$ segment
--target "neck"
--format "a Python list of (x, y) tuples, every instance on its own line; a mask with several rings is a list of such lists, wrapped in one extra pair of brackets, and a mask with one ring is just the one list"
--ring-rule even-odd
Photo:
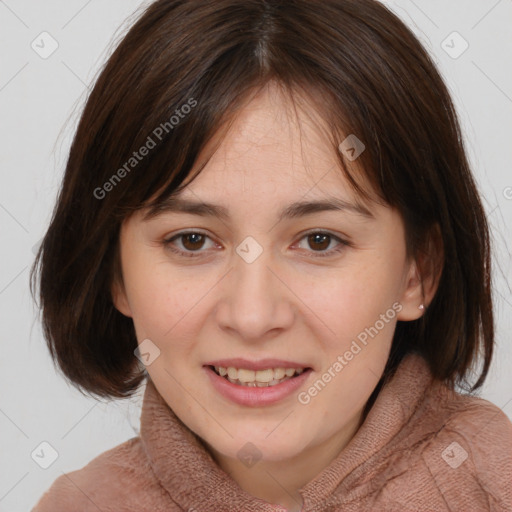
[(363, 411), (361, 410), (346, 424), (344, 428), (320, 444), (306, 448), (294, 457), (278, 461), (259, 460), (254, 466), (248, 467), (239, 460), (224, 455), (214, 449), (211, 445), (207, 444), (206, 448), (220, 467), (244, 490), (250, 494), (269, 503), (284, 507), (290, 512), (301, 512), (303, 504), (299, 490), (312, 480), (336, 458), (357, 432), (363, 420)]

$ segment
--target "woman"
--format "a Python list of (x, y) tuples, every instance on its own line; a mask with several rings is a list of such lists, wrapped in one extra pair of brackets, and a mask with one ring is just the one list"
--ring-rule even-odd
[[(178, 510), (200, 511), (505, 510), (512, 510), (512, 424), (498, 407), (468, 393), (483, 385), (492, 359), (494, 333), (490, 281), (489, 229), (461, 141), (458, 122), (447, 89), (424, 49), (403, 23), (380, 3), (370, 0), (216, 0), (159, 0), (150, 5), (108, 61), (88, 99), (71, 148), (61, 192), (32, 275), (39, 278), (43, 324), (50, 351), (67, 378), (80, 389), (100, 397), (127, 397), (146, 381), (140, 435), (99, 456), (83, 468), (59, 478), (35, 507), (34, 512)], [(482, 354), (482, 367), (475, 384), (468, 380)]]

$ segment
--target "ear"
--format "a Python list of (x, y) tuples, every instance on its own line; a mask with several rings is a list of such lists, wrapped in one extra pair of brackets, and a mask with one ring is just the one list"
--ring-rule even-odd
[[(415, 320), (421, 317), (425, 312), (434, 297), (438, 287), (444, 264), (444, 252), (441, 233), (439, 226), (435, 224), (428, 233), (422, 248), (419, 250), (417, 255), (410, 263), (405, 284), (400, 302), (403, 307), (397, 317), (398, 320), (407, 321)], [(423, 309), (420, 309), (420, 305), (423, 305)]]
[(132, 317), (132, 313), (127, 297), (122, 277), (121, 278), (116, 271), (111, 287), (111, 295), (112, 301), (115, 307), (119, 312), (128, 317)]

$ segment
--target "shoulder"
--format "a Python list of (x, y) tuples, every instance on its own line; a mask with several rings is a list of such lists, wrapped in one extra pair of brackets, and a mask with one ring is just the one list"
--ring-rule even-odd
[(467, 510), (472, 510), (476, 507), (481, 506), (488, 510), (512, 510), (512, 423), (505, 413), (493, 403), (475, 396), (466, 395), (443, 389), (430, 396), (430, 415), (437, 416), (432, 424), (433, 428), (421, 451), (421, 456), (437, 486), (441, 491), (447, 503), (464, 503)]
[[(82, 468), (62, 475), (56, 479), (52, 485), (42, 496), (31, 512), (85, 512), (94, 511), (111, 512), (123, 510), (144, 510), (148, 503), (149, 496), (156, 496), (155, 505), (159, 500), (162, 490), (152, 471), (142, 447), (139, 437), (135, 437), (99, 455)], [(155, 506), (152, 510), (163, 510)]]

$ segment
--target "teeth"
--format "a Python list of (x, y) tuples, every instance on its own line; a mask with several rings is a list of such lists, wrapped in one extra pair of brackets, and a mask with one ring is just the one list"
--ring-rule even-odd
[(285, 377), (286, 374), (286, 370), (283, 368), (275, 368), (274, 371), (274, 379), (279, 380)]
[[(260, 370), (256, 372), (255, 373), (255, 380), (258, 382), (264, 383), (268, 383), (273, 380), (274, 380), (274, 370), (272, 369), (269, 369), (265, 370)], [(243, 379), (238, 379), (241, 380)]]
[(239, 369), (232, 367), (227, 368), (215, 366), (215, 371), (221, 376), (226, 377), (229, 381), (233, 383), (245, 385), (249, 387), (263, 387), (272, 386), (290, 378), (296, 374), (299, 375), (303, 373), (304, 369), (286, 368), (271, 368), (257, 371), (245, 369)]
[(255, 371), (243, 369), (239, 369), (238, 372), (238, 379), (242, 382), (247, 383), (254, 382), (255, 380)]

